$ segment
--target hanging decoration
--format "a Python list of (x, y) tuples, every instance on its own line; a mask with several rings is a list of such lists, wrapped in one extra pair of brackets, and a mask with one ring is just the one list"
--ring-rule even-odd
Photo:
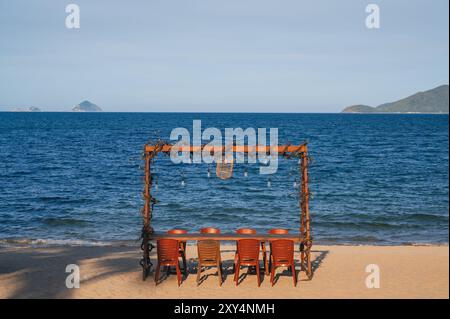
[(231, 157), (224, 156), (220, 162), (219, 161), (217, 162), (216, 171), (216, 176), (220, 178), (221, 179), (228, 179), (232, 176), (233, 172), (234, 159)]
[(159, 189), (158, 182), (158, 178), (159, 177), (155, 176), (154, 187), (155, 187), (155, 191), (157, 191)]

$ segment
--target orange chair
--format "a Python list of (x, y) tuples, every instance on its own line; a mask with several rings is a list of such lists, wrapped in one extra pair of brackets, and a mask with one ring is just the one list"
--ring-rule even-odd
[(278, 239), (280, 240), (274, 240), (270, 241), (271, 251), (271, 255), (272, 255), (271, 259), (272, 263), (271, 268), (271, 276), (270, 280), (273, 287), (274, 281), (275, 271), (277, 267), (287, 267), (291, 268), (294, 284), (295, 287), (297, 284), (297, 279), (295, 267), (294, 254), (294, 242), (290, 240)]
[[(236, 234), (242, 234), (251, 235), (256, 234), (256, 230), (248, 228), (243, 228), (235, 230)], [(234, 273), (236, 271), (235, 266), (237, 262), (238, 258), (237, 241), (236, 243), (236, 250), (234, 260), (233, 269)]]
[[(274, 229), (270, 229), (268, 232), (268, 234), (280, 235), (284, 235), (289, 233), (289, 231), (288, 229), (276, 228)], [(270, 247), (269, 264), (269, 269), (271, 269), (272, 259), (272, 248)]]
[(159, 280), (160, 270), (160, 266), (168, 266), (167, 272), (169, 273), (171, 266), (175, 266), (177, 275), (178, 282), (178, 286), (181, 286), (182, 277), (179, 264), (179, 242), (174, 239), (158, 239), (157, 242), (157, 254), (158, 260), (155, 275), (155, 284), (157, 285)]
[[(182, 259), (183, 264), (183, 268), (185, 276), (187, 276), (187, 270), (186, 251), (187, 245), (186, 241), (179, 241), (179, 255)], [(182, 229), (172, 229), (167, 231), (167, 234), (176, 234), (174, 235), (181, 234), (187, 234), (187, 231)]]
[(289, 232), (289, 230), (287, 229), (283, 229), (279, 228), (281, 229), (274, 228), (276, 229), (272, 229), (268, 231), (268, 234), (272, 234), (279, 235), (288, 234)]
[(207, 228), (202, 228), (200, 231), (201, 234), (220, 234), (220, 229), (209, 227), (205, 227)]
[[(257, 233), (256, 230), (249, 228), (243, 228), (236, 230), (237, 235), (238, 234), (253, 235)], [(268, 271), (267, 259), (266, 254), (266, 250), (265, 243), (263, 242), (261, 242), (261, 246), (263, 255), (263, 261), (265, 270)], [(234, 263), (235, 265), (238, 258), (238, 253), (236, 249), (236, 251), (234, 261)], [(232, 270), (235, 271), (235, 269)], [(234, 264), (233, 267), (234, 269)]]
[(259, 287), (261, 283), (259, 261), (260, 241), (256, 239), (242, 239), (237, 241), (237, 260), (235, 263), (235, 274), (234, 279), (237, 287), (238, 286), (240, 267), (245, 266), (250, 267), (252, 266), (256, 268), (258, 287)]
[[(197, 286), (200, 284), (201, 273), (203, 267), (217, 267), (218, 271), (219, 282), (219, 286), (221, 286), (223, 281), (222, 272), (222, 264), (220, 250), (220, 242), (215, 240), (202, 240), (197, 242), (198, 256)], [(220, 229), (210, 227), (206, 228), (202, 228), (200, 231), (201, 234), (220, 234)]]
[(256, 234), (256, 230), (249, 228), (242, 228), (235, 231), (237, 232), (235, 233), (240, 234), (246, 234), (251, 235)]

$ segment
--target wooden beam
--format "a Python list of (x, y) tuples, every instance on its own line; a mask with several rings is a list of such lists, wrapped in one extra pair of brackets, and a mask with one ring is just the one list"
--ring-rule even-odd
[[(233, 152), (241, 152), (245, 153), (254, 152), (264, 152), (268, 153), (271, 149), (275, 152), (282, 153), (301, 153), (307, 151), (306, 143), (299, 145), (279, 145), (274, 147), (261, 145), (257, 146), (246, 146), (236, 145), (232, 146)], [(160, 152), (167, 153), (171, 151), (173, 145), (169, 144), (164, 144), (166, 145), (161, 146), (159, 151), (157, 146), (153, 145), (145, 145), (145, 152), (153, 152), (156, 150)], [(198, 146), (191, 146), (188, 145), (184, 146), (179, 146), (179, 151), (199, 152), (205, 149), (206, 145)], [(221, 150), (223, 153), (226, 149), (226, 146), (208, 146), (213, 152), (215, 148)]]

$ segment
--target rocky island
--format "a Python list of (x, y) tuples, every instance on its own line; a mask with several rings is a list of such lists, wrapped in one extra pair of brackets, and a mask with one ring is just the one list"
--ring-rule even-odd
[(72, 111), (75, 112), (101, 112), (102, 110), (100, 107), (93, 103), (87, 100), (85, 100), (72, 108)]
[(420, 113), (443, 114), (449, 114), (449, 85), (443, 85), (424, 92), (420, 92), (395, 102), (387, 103), (374, 107), (366, 105), (355, 105), (345, 108), (341, 113)]
[(13, 109), (13, 112), (38, 112), (42, 111), (37, 107), (31, 106), (29, 107), (18, 107)]

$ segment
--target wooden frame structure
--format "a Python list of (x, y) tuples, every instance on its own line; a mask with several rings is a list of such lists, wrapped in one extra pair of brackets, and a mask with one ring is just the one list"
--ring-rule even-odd
[(154, 144), (145, 144), (143, 157), (144, 161), (144, 189), (143, 193), (144, 201), (144, 205), (142, 209), (143, 225), (141, 237), (142, 241), (141, 248), (143, 252), (143, 257), (140, 263), (143, 269), (143, 280), (145, 280), (152, 266), (150, 259), (150, 253), (154, 246), (150, 241), (161, 238), (171, 238), (185, 241), (190, 240), (200, 240), (204, 239), (223, 240), (235, 240), (247, 238), (259, 239), (263, 242), (273, 239), (289, 239), (300, 244), (301, 260), (301, 270), (305, 271), (310, 280), (313, 274), (311, 259), (311, 249), (312, 245), (311, 228), (309, 206), (309, 188), (308, 167), (309, 163), (308, 148), (306, 143), (299, 145), (257, 146), (255, 147), (235, 145), (226, 150), (226, 147), (214, 146), (214, 149), (206, 149), (206, 145), (198, 146), (179, 146), (177, 150), (191, 153), (209, 150), (213, 155), (214, 151), (222, 151), (222, 153), (231, 150), (235, 153), (243, 152), (244, 153), (256, 152), (275, 153), (286, 158), (299, 158), (299, 171), (301, 182), (299, 189), (300, 225), (298, 234), (280, 235), (258, 234), (254, 235), (222, 234), (193, 234), (171, 235), (154, 232), (151, 224), (153, 205), (156, 201), (151, 194), (152, 180), (151, 169), (153, 161), (159, 153), (170, 154), (173, 145), (161, 141)]

